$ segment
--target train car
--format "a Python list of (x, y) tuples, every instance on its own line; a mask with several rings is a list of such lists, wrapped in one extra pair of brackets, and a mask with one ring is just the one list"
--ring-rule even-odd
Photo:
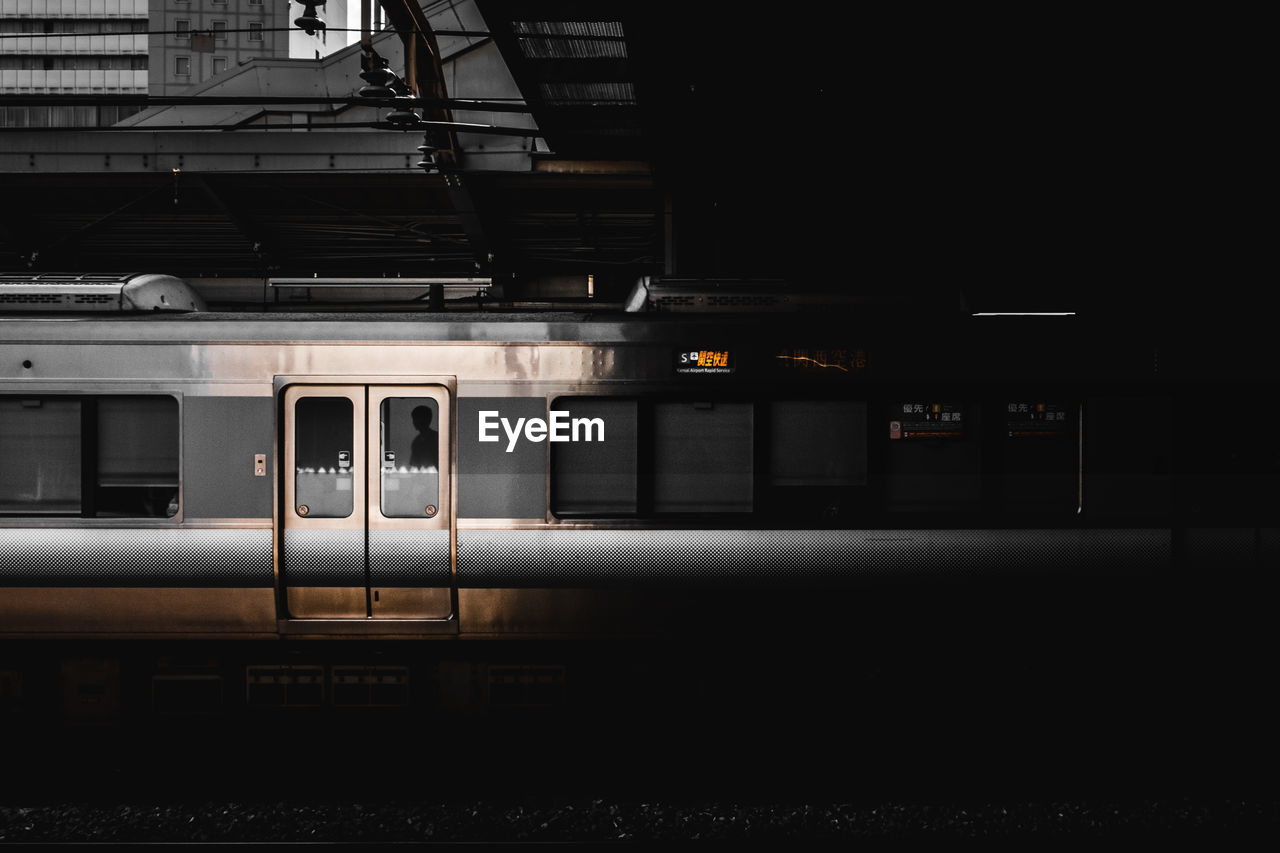
[(643, 636), (726, 625), (751, 634), (813, 629), (835, 632), (871, 588), (930, 590), (1055, 578), (1104, 590), (1127, 579), (1146, 584), (1225, 557), (1241, 570), (1266, 564), (1278, 547), (1275, 525), (1249, 513), (1188, 520), (1186, 466), (1179, 465), (1173, 437), (1193, 421), (1182, 410), (1182, 387), (1163, 340), (1105, 337), (1083, 318), (938, 316), (857, 310), (715, 316), (611, 313), (216, 313), (192, 300), (184, 312), (0, 316), (0, 635), (14, 640), (243, 641), (436, 641)]

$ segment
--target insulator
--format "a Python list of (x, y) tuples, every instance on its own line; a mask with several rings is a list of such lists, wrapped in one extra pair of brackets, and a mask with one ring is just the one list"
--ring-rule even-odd
[(434, 154), (441, 148), (438, 134), (434, 129), (428, 128), (424, 133), (424, 142), (416, 148), (423, 156), (417, 166), (427, 172), (431, 172), (438, 169)]
[(298, 0), (305, 8), (304, 14), (294, 21), (295, 25), (303, 30), (309, 35), (315, 35), (317, 31), (326, 29), (326, 23), (316, 15), (315, 6), (324, 5), (323, 0)]
[(326, 30), (326, 25), (324, 21), (314, 16), (304, 15), (294, 20), (295, 25), (303, 30), (309, 35), (315, 35), (317, 31)]
[(436, 129), (429, 127), (424, 132), (424, 139), (423, 144), (417, 147), (417, 150), (425, 153), (427, 149), (433, 150), (437, 150), (442, 147), (443, 135), (439, 133)]
[(401, 85), (399, 77), (386, 66), (381, 66), (361, 72), (359, 76), (369, 84), (359, 89), (357, 94), (361, 97), (368, 98), (392, 98), (397, 96), (396, 86)]
[[(399, 103), (394, 111), (386, 115), (384, 120), (396, 127), (405, 128), (411, 127), (419, 123), (421, 120), (420, 116), (404, 103)], [(396, 101), (401, 102), (410, 100), (406, 98), (397, 98)]]
[(387, 86), (369, 85), (360, 88), (357, 93), (359, 97), (368, 98), (392, 98), (396, 96), (395, 90)]
[(371, 86), (376, 86), (390, 88), (399, 81), (398, 76), (386, 66), (381, 66), (363, 71), (359, 74), (360, 78), (366, 81)]

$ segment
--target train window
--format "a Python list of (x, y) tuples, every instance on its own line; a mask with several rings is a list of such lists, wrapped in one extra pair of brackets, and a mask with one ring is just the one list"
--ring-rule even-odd
[(353, 404), (348, 398), (304, 397), (297, 401), (295, 411), (296, 432), (295, 437), (295, 496), (298, 506), (306, 506), (308, 517), (329, 518), (345, 518), (351, 515), (354, 507), (353, 440)]
[(656, 513), (713, 512), (750, 512), (753, 507), (753, 407), (751, 403), (668, 402), (654, 404), (653, 411), (653, 507)]
[(179, 454), (178, 406), (174, 398), (157, 396), (99, 397), (96, 414), (96, 485), (93, 512), (98, 517), (166, 517), (174, 515), (177, 509)]
[(697, 513), (750, 513), (754, 508), (754, 405), (740, 402), (652, 402), (627, 398), (558, 398), (551, 409), (568, 412), (570, 420), (598, 420), (605, 424), (605, 441), (564, 441), (551, 444), (551, 508), (556, 515), (598, 516)]
[(388, 398), (383, 400), (380, 409), (381, 513), (388, 518), (423, 517), (428, 507), (435, 514), (439, 490), (439, 462), (438, 403), (432, 398)]
[(982, 500), (980, 411), (978, 406), (958, 400), (922, 396), (909, 400), (895, 401), (890, 405), (887, 420), (880, 424), (888, 438), (886, 482), (886, 504), (890, 511), (948, 512), (979, 509)]
[(999, 505), (1005, 512), (1022, 514), (1039, 512), (1064, 514), (1074, 512), (1078, 504), (1079, 457), (1077, 404), (1029, 396), (1004, 401), (1004, 427), (998, 478), (992, 477), (993, 485), (999, 488)]
[(867, 479), (866, 403), (851, 401), (777, 401), (770, 406), (770, 483), (775, 486), (841, 486), (866, 485)]
[(554, 404), (554, 409), (568, 412), (570, 418), (601, 419), (608, 429), (605, 442), (585, 441), (555, 443), (552, 455), (552, 511), (559, 514), (631, 515), (638, 510), (638, 402), (632, 399), (584, 398), (561, 399)]
[(80, 400), (65, 398), (0, 398), (0, 512), (8, 514), (79, 514), (81, 506)]
[(1171, 505), (1171, 460), (1174, 410), (1169, 397), (1096, 396), (1086, 400), (1084, 406), (1083, 513), (1095, 518), (1146, 516), (1159, 516), (1169, 512)]
[(28, 515), (38, 514), (112, 518), (171, 517), (178, 511), (179, 430), (177, 401), (166, 396), (102, 396), (72, 397), (52, 396), (31, 398), (0, 398), (0, 504), (0, 513)]

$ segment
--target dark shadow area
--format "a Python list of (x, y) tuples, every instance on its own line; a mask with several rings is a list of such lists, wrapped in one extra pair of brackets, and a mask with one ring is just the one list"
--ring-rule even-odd
[[(175, 644), (159, 659), (155, 647), (121, 644), (111, 649), (121, 666), (119, 711), (101, 718), (52, 690), (42, 706), (35, 680), (5, 714), (12, 739), (0, 795), (6, 839), (225, 840), (532, 840), (948, 836), (1141, 837), (1164, 833), (1208, 838), (1276, 831), (1274, 700), (1266, 688), (1269, 656), (1263, 598), (1246, 585), (1158, 587), (1141, 579), (1124, 583), (1046, 582), (955, 587), (886, 585), (818, 597), (769, 593), (694, 597), (666, 635), (635, 640), (295, 645)], [(372, 685), (365, 695), (398, 707), (356, 707), (329, 683), (322, 698), (296, 684), (294, 707), (252, 707), (234, 674), (274, 653), (302, 673), (310, 662), (406, 668), (408, 685)], [(156, 677), (210, 659), (222, 685), (156, 691)], [(50, 662), (78, 649), (68, 644), (47, 651)]]

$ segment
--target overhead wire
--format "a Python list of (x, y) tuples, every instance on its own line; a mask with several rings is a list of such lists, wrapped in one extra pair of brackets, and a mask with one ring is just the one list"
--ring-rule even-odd
[(0, 126), (0, 132), (63, 132), (128, 133), (174, 131), (217, 131), (230, 132), (286, 130), (302, 129), (311, 130), (344, 129), (373, 129), (393, 131), (412, 132), (432, 127), (453, 130), (457, 132), (507, 136), (542, 137), (543, 132), (535, 128), (528, 128), (426, 120), (420, 120), (410, 125), (398, 126), (385, 121), (351, 122), (329, 122), (315, 123), (299, 122), (264, 124), (210, 125), (174, 125), (27, 127)]
[(344, 104), (377, 107), (400, 106), (439, 106), (460, 110), (525, 114), (531, 112), (522, 98), (483, 100), (405, 96), (371, 98), (358, 95), (316, 96), (298, 96), (280, 95), (266, 96), (178, 95), (158, 96), (146, 94), (114, 93), (70, 93), (66, 94), (0, 94), (0, 106), (65, 106), (110, 105), (152, 107), (186, 106), (307, 105)]
[[(300, 28), (294, 27), (272, 27), (270, 28), (231, 28), (214, 30), (207, 28), (195, 28), (184, 30), (149, 30), (91, 33), (67, 32), (33, 32), (29, 33), (0, 31), (0, 39), (19, 38), (49, 38), (116, 37), (137, 35), (212, 35), (216, 33), (277, 32), (292, 32)], [(493, 34), (483, 31), (453, 30), (432, 31), (435, 36), (481, 38), (490, 38)], [(347, 28), (329, 27), (324, 32), (362, 32), (361, 28)], [(400, 33), (399, 29), (388, 27), (374, 33)], [(420, 32), (416, 27), (409, 32)]]

